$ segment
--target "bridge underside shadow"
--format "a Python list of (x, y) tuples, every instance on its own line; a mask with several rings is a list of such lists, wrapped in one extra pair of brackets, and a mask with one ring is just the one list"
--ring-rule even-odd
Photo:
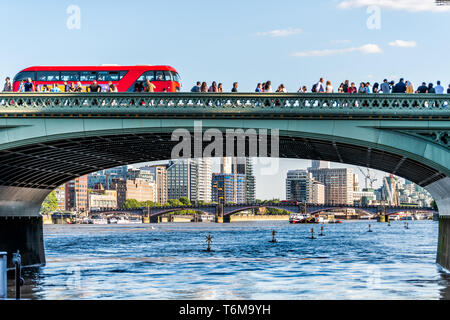
[[(19, 245), (14, 241), (4, 241), (0, 236), (0, 251), (14, 252), (20, 249), (25, 266), (45, 263), (43, 252), (42, 225), (38, 222), (31, 224), (23, 217), (34, 217), (39, 220), (39, 211), (42, 202), (51, 190), (72, 179), (92, 172), (113, 167), (150, 161), (167, 160), (171, 158), (171, 150), (178, 142), (171, 141), (171, 129), (164, 132), (149, 133), (136, 131), (119, 134), (82, 135), (71, 138), (56, 138), (39, 141), (32, 141), (23, 145), (0, 150), (0, 232), (6, 240), (13, 238), (12, 233), (24, 236), (28, 240)], [(367, 167), (395, 174), (426, 188), (432, 193), (442, 210), (450, 213), (450, 180), (447, 175), (448, 168), (429, 165), (429, 158), (422, 161), (416, 157), (378, 149), (372, 145), (352, 144), (338, 141), (280, 134), (279, 158), (289, 158), (323, 160)], [(450, 267), (449, 248), (449, 239), (440, 239), (441, 246), (437, 253), (441, 265)], [(442, 218), (441, 227), (450, 235), (448, 219)], [(205, 148), (209, 143), (204, 143)]]

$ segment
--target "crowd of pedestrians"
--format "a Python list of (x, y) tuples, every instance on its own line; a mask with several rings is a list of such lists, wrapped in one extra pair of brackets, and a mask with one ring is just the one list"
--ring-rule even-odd
[[(348, 93), (352, 94), (357, 93), (361, 94), (372, 93), (382, 93), (386, 94), (391, 93), (404, 93), (408, 94), (417, 93), (425, 94), (423, 93), (444, 94), (445, 90), (440, 81), (437, 81), (436, 87), (432, 82), (427, 85), (424, 81), (415, 91), (412, 82), (408, 80), (400, 79), (398, 83), (386, 79), (381, 83), (375, 82), (372, 86), (370, 82), (361, 82), (358, 88), (355, 83), (348, 80), (342, 82), (336, 92), (330, 81), (326, 81), (322, 77), (318, 82), (312, 85), (310, 93)], [(223, 87), (221, 82), (218, 86), (214, 80), (209, 88), (206, 82), (198, 82), (190, 91), (194, 93), (203, 92), (223, 92)], [(255, 90), (256, 93), (288, 93), (286, 88), (283, 83), (278, 86), (277, 90), (273, 91), (271, 80), (263, 83), (258, 83)], [(297, 92), (300, 93), (308, 93), (308, 89), (307, 86), (301, 86)], [(231, 92), (238, 92), (238, 82), (233, 83)], [(445, 92), (450, 95), (450, 84)]]
[[(217, 84), (216, 80), (212, 82), (211, 86), (208, 87), (207, 83), (198, 81), (195, 86), (191, 89), (191, 92), (195, 93), (204, 92), (204, 93), (209, 92), (222, 93), (223, 91), (223, 84), (221, 83)], [(237, 92), (238, 84), (236, 81), (233, 85), (232, 93), (233, 92)]]
[[(438, 80), (435, 87), (432, 82), (427, 85), (425, 81), (415, 90), (411, 81), (401, 78), (398, 83), (386, 79), (380, 84), (376, 81), (372, 86), (370, 82), (361, 82), (358, 88), (355, 83), (348, 80), (341, 83), (336, 92), (353, 94), (356, 93), (362, 94), (379, 93), (387, 94), (392, 93), (400, 93), (411, 94), (415, 93), (424, 94), (428, 93), (433, 94), (450, 94), (450, 84), (446, 91)], [(118, 92), (118, 88), (111, 80), (106, 87), (100, 86), (95, 79), (89, 86), (83, 86), (81, 82), (71, 83), (64, 82), (63, 91), (58, 84), (48, 85), (41, 85), (37, 88), (30, 77), (26, 80), (22, 80), (19, 86), (19, 92), (99, 92)], [(190, 91), (194, 93), (224, 93), (223, 84), (213, 81), (210, 86), (205, 82), (199, 82)], [(335, 93), (335, 89), (332, 85), (331, 81), (325, 81), (323, 77), (318, 82), (312, 85), (311, 90), (312, 93)], [(135, 83), (133, 92), (155, 92), (156, 87), (148, 78), (145, 83), (139, 81)], [(258, 83), (255, 90), (256, 93), (273, 93), (271, 80), (262, 83)], [(6, 77), (3, 92), (13, 92), (13, 86), (10, 78)], [(280, 84), (275, 92), (278, 93), (288, 93), (284, 84)], [(238, 82), (233, 82), (231, 92), (237, 93), (239, 86)], [(308, 92), (307, 86), (301, 86), (297, 92), (304, 93)], [(163, 91), (168, 91), (164, 88)]]
[[(402, 93), (409, 94), (418, 93), (423, 94), (427, 93), (436, 94), (444, 94), (445, 90), (440, 81), (437, 81), (436, 87), (432, 82), (427, 85), (424, 81), (415, 91), (411, 81), (401, 78), (398, 83), (386, 79), (380, 84), (376, 81), (372, 86), (370, 82), (360, 82), (358, 89), (353, 81), (351, 84), (348, 79), (338, 87), (337, 93), (347, 93), (352, 94), (357, 93), (362, 94), (373, 93), (375, 94), (380, 93), (384, 94), (397, 93)], [(322, 78), (310, 88), (312, 93), (335, 93), (334, 89), (329, 80), (325, 83), (324, 78)], [(307, 93), (308, 91), (305, 85), (298, 90), (299, 93)], [(447, 89), (446, 93), (450, 95), (450, 84)]]

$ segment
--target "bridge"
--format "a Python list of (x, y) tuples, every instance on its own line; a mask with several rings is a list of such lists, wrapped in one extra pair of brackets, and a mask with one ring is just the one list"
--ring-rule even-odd
[(260, 204), (256, 203), (254, 204), (228, 204), (224, 205), (218, 204), (193, 206), (159, 206), (142, 209), (142, 214), (154, 217), (173, 212), (189, 210), (201, 212), (206, 214), (215, 215), (219, 217), (225, 217), (245, 211), (264, 208), (280, 209), (292, 213), (301, 213), (314, 214), (334, 210), (356, 209), (368, 213), (390, 215), (402, 212), (415, 212), (417, 211), (434, 213), (436, 211), (432, 208), (427, 208), (404, 206), (354, 206), (343, 204), (301, 204), (297, 205), (286, 203), (270, 203)]
[[(51, 190), (76, 177), (99, 170), (127, 164), (170, 159), (172, 149), (180, 143), (180, 137), (172, 141), (172, 132), (181, 128), (192, 134), (200, 134), (201, 152), (215, 142), (214, 156), (223, 156), (218, 150), (225, 150), (225, 141), (215, 140), (220, 132), (225, 134), (228, 129), (255, 130), (280, 133), (278, 141), (269, 141), (267, 153), (258, 148), (258, 156), (322, 160), (368, 167), (401, 176), (427, 189), (437, 202), (440, 214), (439, 244), (436, 262), (450, 270), (450, 190), (449, 107), (450, 95), (301, 94), (283, 94), (153, 93), (140, 94), (126, 93), (63, 93), (1, 93), (0, 101), (0, 250), (10, 252), (20, 249), (25, 265), (45, 263), (40, 205)], [(233, 147), (234, 156), (249, 156), (248, 145), (243, 154)], [(273, 152), (272, 143), (279, 144), (279, 152)], [(192, 149), (197, 151), (195, 143), (198, 139), (192, 139)], [(196, 130), (201, 120), (201, 132)]]

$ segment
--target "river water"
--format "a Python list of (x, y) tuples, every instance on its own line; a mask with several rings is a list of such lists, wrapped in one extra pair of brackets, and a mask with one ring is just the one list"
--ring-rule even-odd
[[(390, 225), (373, 222), (346, 222), (339, 225), (324, 225), (324, 236), (318, 236), (320, 225), (291, 225), (287, 222), (264, 221), (225, 224), (195, 223), (144, 225), (45, 225), (44, 232), (47, 266), (24, 270), (25, 284), (22, 297), (32, 299), (289, 299), (450, 299), (450, 276), (442, 271), (435, 262), (437, 245), (438, 223), (431, 221), (409, 221), (409, 229), (405, 229), (404, 222), (394, 222)], [(208, 234), (213, 235), (212, 252), (207, 252), (205, 239)], [(276, 231), (277, 243), (271, 243), (272, 229)], [(10, 279), (9, 296), (14, 297), (13, 283)], [(311, 227), (315, 227), (316, 240), (311, 239)], [(374, 232), (367, 232), (370, 223)]]

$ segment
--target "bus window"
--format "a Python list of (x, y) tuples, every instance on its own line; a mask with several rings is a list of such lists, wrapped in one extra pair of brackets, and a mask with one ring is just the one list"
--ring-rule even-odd
[(181, 83), (181, 80), (179, 75), (178, 74), (178, 73), (171, 71), (171, 73), (173, 81), (180, 83)]
[(26, 79), (31, 78), (34, 82), (35, 78), (35, 72), (33, 71), (24, 71), (26, 72), (21, 72), (16, 75), (13, 80), (13, 82), (21, 81), (24, 80), (28, 80)]
[(42, 72), (37, 72), (37, 80), (35, 81), (60, 81), (60, 73), (58, 72), (49, 71), (46, 71)]
[(155, 81), (155, 75), (154, 71), (149, 71), (145, 73), (144, 72), (145, 80), (154, 81)]
[(154, 71), (148, 71), (144, 73), (138, 78), (138, 81), (146, 81), (148, 79), (150, 81), (155, 81), (155, 76)]
[(81, 72), (80, 81), (90, 81), (97, 80), (97, 73), (94, 71), (83, 71)]
[(80, 81), (80, 76), (79, 72), (73, 71), (64, 71), (62, 72), (61, 73), (61, 81)]
[(119, 72), (117, 71), (99, 71), (98, 74), (98, 81), (119, 81)]
[(170, 71), (164, 71), (165, 79), (165, 81), (172, 81), (172, 79)]
[(164, 72), (162, 71), (158, 71), (154, 72), (156, 73), (155, 77), (155, 81), (164, 81), (165, 79)]
[(127, 71), (120, 71), (120, 80), (122, 80), (122, 78), (129, 72)]

